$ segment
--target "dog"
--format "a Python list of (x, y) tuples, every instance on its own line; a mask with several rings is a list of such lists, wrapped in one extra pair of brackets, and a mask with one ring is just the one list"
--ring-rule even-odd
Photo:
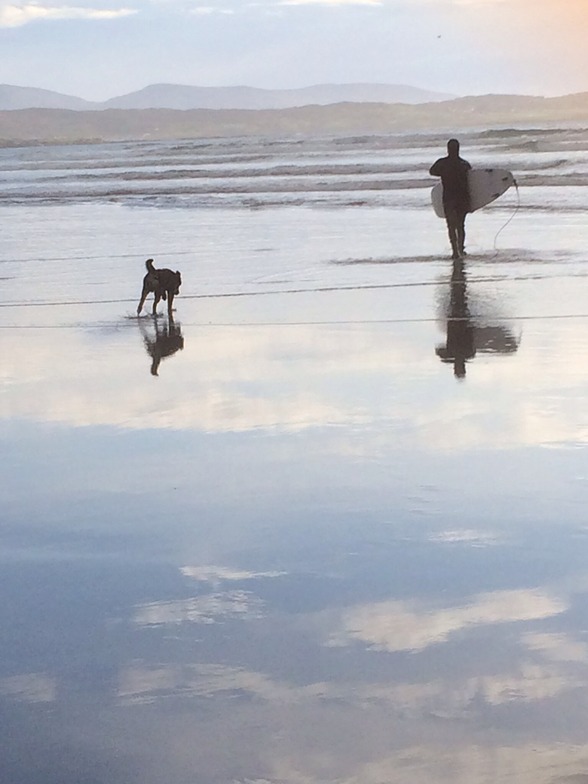
[(146, 264), (147, 274), (144, 276), (141, 296), (137, 310), (137, 316), (141, 313), (145, 300), (149, 293), (154, 293), (154, 301), (152, 313), (156, 316), (156, 309), (160, 300), (167, 301), (168, 318), (173, 321), (172, 306), (174, 297), (179, 294), (179, 290), (182, 283), (181, 275), (179, 271), (173, 271), (167, 268), (157, 269), (153, 266), (153, 259), (147, 259)]

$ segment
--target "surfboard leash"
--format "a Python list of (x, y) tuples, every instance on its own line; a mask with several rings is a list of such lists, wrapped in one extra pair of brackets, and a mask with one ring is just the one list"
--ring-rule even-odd
[(513, 212), (511, 216), (507, 220), (499, 229), (495, 235), (493, 248), (496, 256), (498, 254), (497, 241), (498, 237), (501, 233), (509, 224), (513, 220), (517, 213), (520, 207), (520, 197), (518, 185), (517, 181), (513, 178), (513, 184), (514, 184), (517, 196), (517, 203)]

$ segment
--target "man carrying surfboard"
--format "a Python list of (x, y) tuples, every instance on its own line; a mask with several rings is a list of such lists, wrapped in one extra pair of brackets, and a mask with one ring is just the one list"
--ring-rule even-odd
[(458, 139), (450, 139), (447, 144), (447, 156), (439, 159), (431, 166), (429, 173), (433, 176), (441, 177), (443, 189), (443, 205), (452, 251), (452, 259), (459, 259), (465, 252), (465, 218), (470, 209), (470, 196), (468, 184), (468, 173), (471, 169), (471, 165), (459, 156), (460, 146)]

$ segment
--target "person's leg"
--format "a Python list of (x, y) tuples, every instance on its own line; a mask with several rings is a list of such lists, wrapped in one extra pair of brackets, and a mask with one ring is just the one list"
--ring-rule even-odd
[(457, 236), (459, 253), (464, 255), (465, 249), (465, 236), (466, 238), (465, 225), (466, 213), (462, 212), (459, 216), (458, 224), (457, 229)]
[(450, 205), (445, 205), (445, 214), (449, 238), (452, 250), (452, 256), (454, 260), (460, 257), (460, 249), (458, 231), (458, 217), (456, 213), (455, 208)]

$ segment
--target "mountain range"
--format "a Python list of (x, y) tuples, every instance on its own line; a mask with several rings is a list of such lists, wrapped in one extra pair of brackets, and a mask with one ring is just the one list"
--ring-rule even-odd
[(271, 90), (244, 86), (226, 87), (208, 87), (171, 84), (154, 84), (137, 91), (101, 102), (95, 102), (49, 90), (0, 84), (0, 111), (36, 108), (47, 108), (83, 111), (112, 109), (174, 109), (179, 110), (202, 109), (244, 109), (249, 110), (280, 109), (312, 105), (328, 105), (342, 102), (397, 103), (416, 104), (447, 100), (455, 96), (403, 85), (357, 83), (353, 84), (324, 84), (295, 89)]
[(280, 109), (184, 109), (154, 108), (132, 109), (108, 108), (97, 110), (50, 108), (30, 108), (0, 110), (0, 147), (28, 144), (48, 144), (148, 140), (193, 139), (210, 137), (322, 135), (362, 135), (416, 132), (455, 133), (467, 130), (488, 130), (494, 128), (522, 128), (546, 128), (556, 123), (566, 125), (573, 124), (588, 129), (588, 92), (552, 98), (515, 95), (496, 95), (474, 96), (424, 103), (343, 102), (327, 105), (314, 104)]

